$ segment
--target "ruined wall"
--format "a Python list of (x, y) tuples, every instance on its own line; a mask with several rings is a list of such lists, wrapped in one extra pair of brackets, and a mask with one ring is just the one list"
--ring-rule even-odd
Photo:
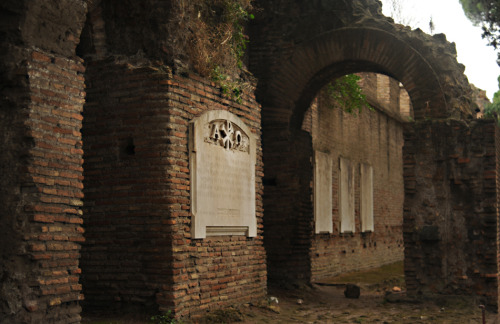
[(252, 40), (249, 63), (249, 68), (260, 81), (257, 96), (264, 107), (290, 114), (290, 127), (299, 127), (304, 113), (319, 90), (331, 80), (350, 73), (369, 72), (386, 74), (402, 82), (412, 99), (416, 119), (427, 117), (444, 118), (449, 116), (468, 119), (472, 117), (472, 91), (463, 73), (465, 67), (457, 62), (455, 45), (447, 41), (445, 34), (427, 35), (419, 29), (412, 30), (408, 27), (396, 24), (389, 18), (383, 16), (380, 2), (368, 0), (340, 1), (279, 0), (270, 2), (257, 0), (255, 5), (263, 10), (251, 24), (250, 35)]
[[(21, 142), (26, 143), (18, 148), (22, 155), (10, 154), (4, 158), (18, 158), (17, 162), (12, 160), (1, 167), (6, 186), (3, 193), (5, 203), (3, 243), (2, 272), (2, 306), (0, 319), (16, 322), (35, 320), (57, 321), (65, 318), (69, 323), (78, 322), (80, 309), (79, 305), (81, 285), (77, 282), (80, 271), (78, 264), (80, 243), (84, 240), (81, 215), (82, 182), (81, 115), (84, 94), (82, 73), (84, 69), (80, 61), (70, 60), (60, 56), (47, 54), (39, 51), (31, 51), (25, 73), (28, 83), (24, 93), (27, 97), (19, 102), (27, 104), (16, 112), (8, 110), (13, 107), (2, 107), (2, 121), (12, 123), (3, 125), (5, 147)], [(13, 194), (18, 196), (9, 198)]]
[[(80, 272), (78, 258), (84, 230), (81, 226), (82, 184), (82, 170), (81, 113), (84, 97), (83, 73), (84, 69), (80, 61), (38, 51), (29, 51), (30, 56), (26, 64), (27, 88), (23, 95), (28, 95), (26, 105), (5, 120), (13, 123), (4, 127), (7, 143), (25, 142), (29, 147), (22, 145), (20, 149), (26, 149), (16, 164), (4, 168), (1, 173), (15, 175), (19, 183), (10, 188), (17, 198), (6, 203), (6, 219), (4, 228), (8, 231), (1, 237), (6, 241), (2, 249), (5, 253), (2, 263), (2, 299), (7, 302), (2, 309), (2, 318), (8, 321), (57, 321), (64, 318), (70, 323), (79, 321), (81, 286), (78, 281)], [(27, 120), (21, 121), (15, 115), (20, 113)], [(13, 130), (22, 132), (17, 136), (13, 136)], [(6, 180), (7, 188), (12, 181)]]
[[(190, 2), (184, 21), (171, 20), (174, 1), (89, 1), (92, 10), (78, 54), (85, 58), (87, 74), (75, 52), (86, 15), (87, 1), (8, 0), (0, 2), (0, 45), (0, 141), (3, 153), (0, 157), (0, 201), (3, 207), (0, 231), (0, 322), (38, 322), (75, 323), (80, 321), (79, 253), (86, 224), (88, 241), (82, 251), (83, 284), (88, 307), (127, 310), (138, 308), (174, 311), (178, 316), (201, 313), (205, 310), (258, 299), (266, 293), (266, 259), (263, 243), (263, 223), (266, 227), (266, 245), (272, 280), (311, 279), (310, 253), (313, 224), (311, 200), (312, 137), (297, 126), (313, 96), (325, 81), (343, 74), (363, 70), (378, 71), (399, 77), (408, 86), (421, 118), (431, 116), (468, 116), (468, 87), (452, 46), (440, 34), (432, 37), (397, 27), (380, 15), (378, 2), (356, 1), (258, 1), (262, 9), (252, 32), (250, 67), (259, 79), (259, 102), (265, 103), (262, 114), (266, 161), (267, 211), (263, 221), (262, 153), (257, 143), (256, 194), (258, 233), (255, 238), (221, 236), (192, 240), (189, 197), (188, 122), (210, 109), (226, 109), (241, 117), (258, 137), (260, 133), (260, 108), (249, 88), (240, 103), (221, 94), (222, 88), (190, 72), (197, 66), (190, 54), (209, 47), (191, 48), (199, 34), (195, 24), (207, 22), (198, 18), (197, 2)], [(415, 197), (415, 205), (407, 208), (408, 219), (419, 223), (406, 229), (410, 260), (406, 269), (410, 290), (420, 286), (447, 292), (478, 291), (492, 303), (496, 282), (492, 260), (491, 203), (490, 155), (470, 156), (470, 163), (482, 164), (479, 170), (450, 152), (448, 170), (464, 170), (454, 178), (462, 181), (443, 204), (429, 203), (418, 194), (428, 195), (430, 177), (421, 169), (436, 162), (428, 151), (447, 160), (444, 152), (468, 143), (457, 125), (443, 142), (437, 139), (427, 148), (428, 129), (418, 128), (418, 135), (407, 139), (421, 155), (406, 158), (407, 195)], [(450, 216), (451, 202), (469, 198), (461, 186), (466, 183), (488, 207), (466, 208), (458, 214), (460, 231), (443, 231), (452, 217), (433, 225), (432, 212), (441, 205)], [(474, 249), (452, 245), (434, 233), (462, 233), (466, 222), (472, 231), (467, 236)], [(88, 88), (83, 144), (85, 151), (86, 197), (82, 203), (82, 112), (85, 94), (84, 77)], [(423, 221), (412, 213), (420, 210), (423, 203), (430, 218)], [(447, 284), (436, 285), (435, 268), (444, 269), (439, 278)], [(443, 246), (460, 255), (442, 258)], [(240, 69), (226, 73), (234, 78), (244, 74)], [(234, 53), (227, 46), (225, 52), (235, 65)], [(424, 108), (431, 96), (431, 115)], [(206, 62), (204, 54), (199, 52), (197, 62)], [(475, 137), (469, 147), (481, 147)], [(485, 178), (484, 187), (472, 180)], [(436, 241), (447, 243), (435, 250)], [(82, 204), (86, 223), (82, 224)]]
[[(403, 260), (402, 216), (403, 208), (402, 147), (403, 143), (401, 118), (399, 114), (399, 86), (396, 80), (374, 74), (364, 74), (361, 83), (369, 101), (380, 108), (373, 111), (366, 108), (356, 117), (339, 109), (323, 91), (317, 97), (305, 115), (302, 125), (303, 132), (294, 133), (292, 145), (285, 140), (279, 140), (286, 132), (277, 124), (264, 126), (269, 128), (267, 142), (263, 144), (269, 154), (265, 157), (269, 163), (265, 177), (266, 216), (264, 220), (266, 232), (265, 241), (268, 258), (269, 281), (275, 284), (287, 285), (287, 281), (313, 281), (344, 272), (374, 267)], [(313, 150), (330, 153), (333, 164), (332, 182), (333, 186), (333, 234), (314, 234), (313, 183)], [(356, 166), (355, 180), (356, 230), (354, 234), (340, 234), (338, 205), (339, 161), (340, 156), (350, 159)], [(360, 233), (360, 163), (368, 162), (374, 168), (374, 197), (375, 231), (371, 233)], [(271, 167), (279, 161), (279, 168)], [(294, 197), (283, 200), (283, 196)], [(387, 82), (377, 82), (378, 78)]]
[(80, 244), (83, 240), (83, 232), (81, 214), (82, 185), (81, 112), (85, 94), (82, 74), (84, 70), (81, 60), (71, 55), (84, 20), (85, 4), (72, 1), (60, 1), (58, 9), (44, 8), (45, 1), (5, 1), (0, 4), (0, 13), (3, 22), (0, 28), (0, 92), (0, 144), (3, 152), (0, 161), (0, 202), (2, 206), (0, 235), (0, 322), (11, 323), (59, 322), (76, 323), (80, 321), (81, 286), (78, 281), (80, 271), (78, 263)]
[(82, 279), (86, 300), (84, 306), (86, 310), (112, 309), (122, 311), (137, 308), (152, 312), (172, 310), (179, 316), (196, 314), (212, 308), (252, 301), (264, 296), (266, 289), (265, 254), (262, 243), (262, 154), (259, 148), (256, 172), (256, 209), (260, 232), (254, 239), (243, 236), (222, 236), (196, 240), (191, 238), (191, 221), (188, 140), (188, 125), (193, 118), (208, 110), (227, 110), (241, 117), (256, 135), (260, 135), (260, 109), (251, 95), (245, 95), (241, 104), (221, 95), (221, 89), (201, 77), (172, 75), (168, 67), (141, 60), (128, 59), (124, 61), (110, 59), (89, 63), (87, 77), (87, 101), (84, 112), (85, 184), (85, 205), (86, 243), (82, 252)]
[(405, 271), (408, 293), (440, 293), (477, 295), (482, 302), (496, 309), (497, 301), (497, 228), (498, 224), (496, 186), (495, 125), (493, 120), (478, 120), (467, 124), (461, 121), (447, 120), (436, 120), (416, 123), (405, 129), (404, 165), (405, 191), (404, 221), (405, 263)]

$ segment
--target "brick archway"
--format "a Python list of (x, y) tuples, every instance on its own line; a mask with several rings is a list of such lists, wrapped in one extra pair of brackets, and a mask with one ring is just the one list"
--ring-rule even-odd
[[(419, 51), (411, 42), (400, 35), (376, 28), (351, 27), (336, 30), (323, 34), (294, 48), (293, 54), (269, 70), (276, 71), (267, 80), (265, 89), (260, 91), (260, 97), (265, 107), (264, 113), (272, 114), (274, 107), (289, 114), (291, 130), (300, 126), (302, 116), (312, 99), (321, 87), (333, 79), (350, 73), (361, 72), (374, 72), (388, 75), (400, 81), (410, 95), (415, 112), (415, 119), (421, 119), (425, 117), (445, 118), (453, 114), (453, 110), (459, 110), (467, 114), (469, 107), (465, 104), (450, 104), (447, 100), (453, 97), (455, 84), (446, 84), (447, 81), (454, 80), (456, 71), (463, 72), (463, 67), (454, 62), (456, 66), (444, 67), (442, 58), (426, 55), (425, 51)], [(453, 71), (447, 74), (446, 70)]]
[[(312, 157), (314, 152), (311, 136), (300, 129), (304, 114), (317, 92), (331, 80), (346, 74), (358, 72), (375, 72), (390, 76), (401, 82), (409, 93), (419, 127), (429, 129), (434, 127), (433, 134), (421, 132), (415, 137), (410, 129), (405, 138), (407, 142), (405, 172), (405, 205), (404, 218), (407, 273), (412, 291), (429, 291), (441, 293), (468, 293), (481, 295), (485, 292), (470, 286), (483, 284), (484, 278), (464, 276), (460, 280), (453, 274), (445, 272), (459, 264), (451, 254), (460, 255), (460, 266), (469, 270), (477, 261), (471, 252), (463, 247), (451, 249), (454, 234), (446, 224), (456, 223), (460, 230), (478, 225), (470, 216), (477, 212), (481, 199), (467, 207), (468, 213), (458, 213), (451, 207), (461, 190), (475, 191), (488, 207), (491, 198), (486, 187), (463, 184), (459, 191), (449, 179), (458, 175), (453, 171), (470, 158), (457, 159), (458, 156), (469, 154), (469, 148), (460, 153), (453, 138), (460, 135), (450, 120), (458, 120), (465, 125), (471, 118), (471, 90), (464, 74), (464, 66), (457, 62), (454, 45), (447, 42), (444, 35), (429, 36), (418, 30), (411, 30), (389, 23), (380, 16), (367, 17), (339, 19), (335, 13), (317, 11), (319, 4), (300, 4), (311, 9), (291, 23), (282, 17), (289, 17), (286, 8), (266, 27), (266, 33), (261, 33), (257, 25), (253, 31), (253, 37), (257, 40), (250, 58), (250, 67), (259, 79), (257, 95), (262, 104), (263, 144), (265, 172), (264, 226), (266, 230), (264, 238), (267, 255), (269, 282), (308, 281), (312, 278), (310, 261), (314, 220), (311, 201), (313, 172)], [(438, 235), (433, 243), (419, 241), (426, 236), (421, 225), (430, 222)], [(427, 248), (433, 244), (438, 247), (432, 258), (439, 261), (431, 267), (426, 267)], [(424, 216), (421, 207), (427, 196), (433, 201)], [(477, 147), (485, 150), (484, 161), (491, 153), (491, 146), (475, 143)], [(333, 21), (329, 29), (320, 23), (325, 15)], [(481, 168), (490, 170), (491, 165), (483, 164), (483, 157), (475, 157)], [(444, 189), (448, 195), (445, 200), (434, 192)], [(432, 148), (434, 156), (425, 155), (423, 147)], [(490, 305), (497, 304), (494, 296), (485, 298)], [(440, 139), (440, 133), (449, 138), (449, 146)], [(484, 266), (485, 272), (494, 270), (494, 264)], [(431, 217), (437, 212), (442, 215), (439, 221)], [(431, 177), (426, 170), (434, 170), (436, 179)], [(480, 129), (484, 126), (471, 123), (470, 127)], [(488, 244), (494, 247), (495, 241), (488, 239)], [(481, 170), (472, 177), (481, 178)], [(458, 288), (454, 283), (463, 279)], [(479, 136), (487, 137), (486, 131)], [(416, 142), (420, 150), (414, 149)]]

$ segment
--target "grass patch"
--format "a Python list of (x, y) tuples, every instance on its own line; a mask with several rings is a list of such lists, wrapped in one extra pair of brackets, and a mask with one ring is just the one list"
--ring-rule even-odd
[(345, 284), (349, 283), (360, 284), (365, 284), (369, 286), (391, 285), (400, 287), (404, 287), (404, 261), (388, 264), (377, 268), (366, 270), (342, 274), (322, 281), (325, 283), (332, 284)]

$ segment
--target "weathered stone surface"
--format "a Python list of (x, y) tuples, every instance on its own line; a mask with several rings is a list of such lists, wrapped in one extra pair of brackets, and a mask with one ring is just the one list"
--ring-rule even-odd
[(361, 163), (360, 168), (360, 212), (361, 232), (374, 232), (374, 206), (373, 197), (374, 193), (373, 180), (373, 167), (366, 163)]
[(197, 118), (192, 122), (190, 135), (191, 201), (193, 218), (192, 223), (193, 238), (204, 238), (208, 235), (245, 235), (251, 237), (256, 237), (255, 198), (255, 181), (256, 141), (249, 129), (238, 117), (225, 111), (220, 110), (208, 112)]
[(446, 41), (446, 37), (442, 34), (431, 36), (424, 33), (420, 29), (415, 30), (393, 23), (392, 19), (382, 16), (379, 2), (365, 0), (349, 1), (328, 1), (328, 11), (317, 1), (257, 1), (257, 6), (263, 9), (251, 25), (252, 50), (250, 57), (250, 68), (259, 80), (260, 85), (257, 90), (258, 97), (267, 107), (284, 108), (289, 112), (290, 127), (299, 127), (303, 113), (320, 88), (330, 80), (349, 73), (365, 71), (387, 74), (401, 81), (409, 93), (414, 106), (416, 119), (427, 117), (460, 117), (469, 118), (472, 114), (472, 91), (464, 74), (464, 66), (457, 62), (455, 45)]
[(314, 160), (314, 210), (315, 232), (316, 234), (323, 233), (333, 233), (332, 207), (332, 162), (330, 154), (322, 152), (315, 151)]
[(480, 120), (468, 123), (450, 120), (418, 122), (405, 130), (404, 162), (406, 193), (404, 215), (405, 265), (407, 290), (410, 295), (421, 293), (476, 294), (482, 303), (496, 307), (497, 303), (497, 276), (489, 277), (490, 273), (497, 273), (497, 230), (498, 214), (489, 207), (496, 206), (497, 200), (496, 177), (488, 176), (496, 174), (497, 163), (495, 159), (496, 131), (495, 122), (491, 120)]
[(339, 207), (340, 229), (340, 233), (353, 233), (356, 231), (355, 226), (355, 172), (354, 173), (355, 166), (353, 162), (343, 157), (340, 157), (339, 166)]

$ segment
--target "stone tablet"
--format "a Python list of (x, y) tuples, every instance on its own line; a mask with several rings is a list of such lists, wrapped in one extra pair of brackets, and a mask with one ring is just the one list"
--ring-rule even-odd
[(341, 233), (355, 233), (355, 204), (354, 171), (354, 163), (347, 159), (340, 157), (339, 198), (339, 211), (341, 224), (340, 225), (340, 229)]
[(246, 235), (250, 237), (256, 237), (255, 197), (255, 182), (256, 140), (248, 127), (236, 116), (226, 111), (219, 110), (207, 112), (195, 119), (190, 125), (190, 164), (191, 186), (192, 238), (203, 238), (207, 236), (224, 235)]
[(332, 208), (332, 161), (330, 155), (326, 153), (315, 151), (314, 160), (314, 206), (315, 228), (315, 234), (324, 233), (333, 233)]
[(362, 163), (360, 167), (360, 203), (361, 225), (361, 232), (374, 232), (373, 197), (373, 169), (371, 165), (364, 163)]

